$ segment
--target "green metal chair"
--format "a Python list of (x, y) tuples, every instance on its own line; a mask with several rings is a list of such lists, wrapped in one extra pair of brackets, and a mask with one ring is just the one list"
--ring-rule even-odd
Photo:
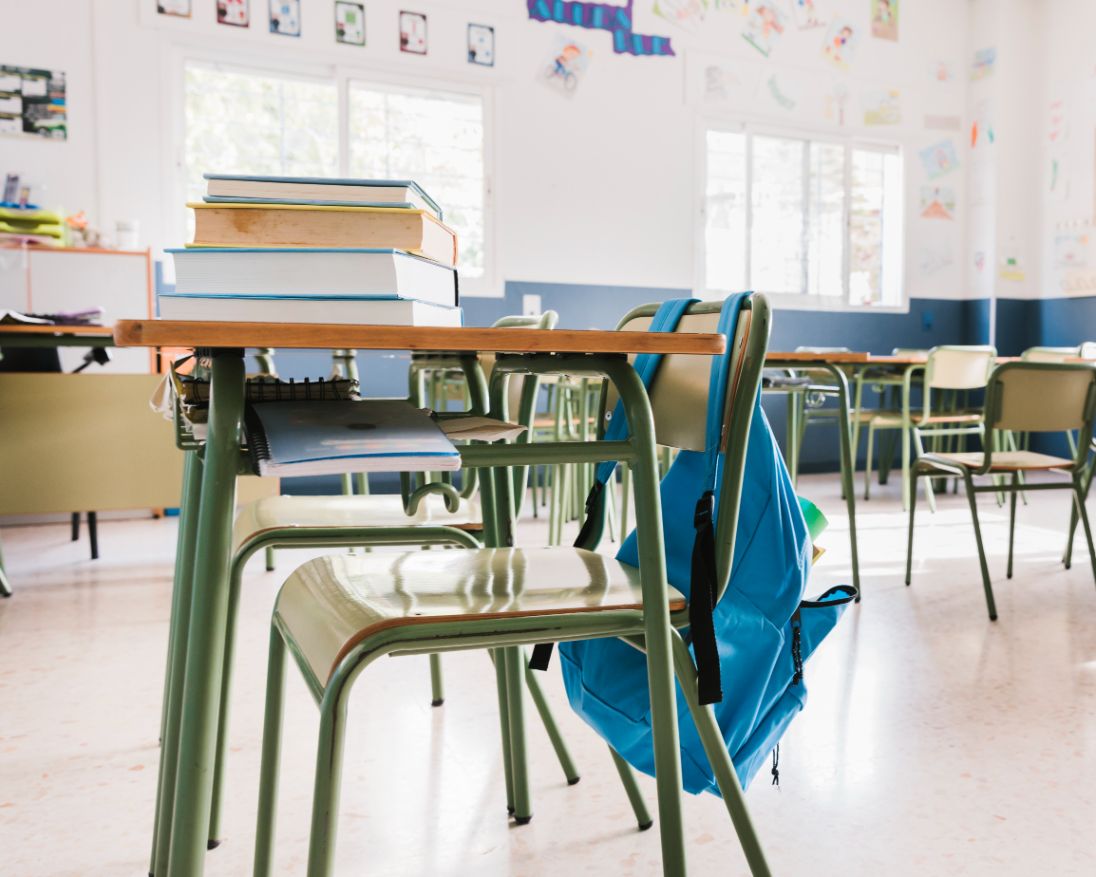
[[(753, 874), (770, 873), (748, 815), (739, 782), (711, 710), (698, 704), (695, 667), (678, 629), (688, 624), (687, 599), (667, 584), (655, 444), (703, 449), (710, 359), (702, 356), (666, 356), (648, 396), (635, 372), (619, 358), (576, 355), (500, 357), (492, 381), (492, 411), (506, 410), (502, 377), (507, 373), (576, 373), (606, 376), (622, 397), (631, 434), (624, 442), (527, 444), (523, 447), (469, 446), (464, 452), (464, 465), (482, 469), (490, 542), (501, 547), (440, 553), (325, 557), (308, 562), (290, 576), (278, 596), (272, 622), (254, 874), (263, 877), (271, 872), (286, 651), (292, 656), (321, 709), (308, 868), (309, 877), (331, 874), (337, 824), (341, 765), (348, 695), (357, 675), (380, 656), (467, 649), (494, 649), (500, 687), (506, 687), (503, 752), (516, 820), (530, 820), (522, 712), (523, 644), (616, 636), (647, 652), (664, 874), (683, 875), (685, 864), (674, 674), (675, 670)], [(597, 460), (608, 458), (625, 460), (633, 469), (641, 563), (638, 569), (593, 552), (605, 523), (605, 503), (596, 505), (590, 543), (578, 548), (513, 548), (511, 480), (502, 466)], [(720, 595), (728, 582), (733, 555), (746, 446), (769, 333), (769, 312), (763, 296), (751, 296), (736, 331), (727, 410), (727, 446), (716, 538)], [(682, 332), (715, 331), (719, 303), (695, 304), (677, 329)], [(649, 324), (655, 305), (632, 312), (625, 328), (638, 330)], [(616, 759), (623, 776), (631, 773)]]
[[(943, 345), (929, 350), (925, 367), (922, 396), (922, 412), (916, 413), (905, 410), (893, 413), (880, 413), (869, 419), (865, 471), (865, 499), (869, 498), (875, 432), (880, 429), (911, 430), (918, 456), (925, 454), (924, 439), (961, 438), (972, 435), (984, 436), (983, 412), (962, 410), (956, 407), (956, 392), (984, 388), (996, 358), (996, 349), (990, 346)], [(926, 494), (930, 507), (935, 511), (935, 499), (930, 480), (926, 480)]]
[[(1082, 435), (1091, 435), (1096, 414), (1096, 368), (1083, 364), (1015, 362), (1000, 365), (991, 373), (986, 389), (985, 424), (990, 431), (1055, 432), (1080, 429)], [(1055, 471), (1070, 475), (1068, 481), (1040, 482), (1023, 484), (1023, 490), (1071, 490), (1075, 512), (1083, 524), (1094, 575), (1096, 579), (1096, 555), (1085, 504), (1088, 446), (1083, 443), (1071, 459), (1027, 451), (996, 451), (992, 441), (979, 453), (929, 453), (918, 458), (913, 467), (914, 489), (918, 477), (947, 477), (963, 479), (972, 516), (989, 618), (996, 621), (997, 614), (977, 513), (976, 494), (1000, 490), (997, 484), (975, 485), (972, 478), (985, 475), (1009, 477), (1010, 511), (1007, 577), (1012, 578), (1016, 503), (1020, 474), (1041, 471)], [(916, 492), (915, 488), (911, 493), (908, 547), (905, 582), (910, 585)]]

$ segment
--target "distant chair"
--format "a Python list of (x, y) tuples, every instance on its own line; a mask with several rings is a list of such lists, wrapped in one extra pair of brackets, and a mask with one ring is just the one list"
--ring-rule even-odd
[[(1078, 356), (1080, 352), (1079, 347), (1060, 347), (1036, 346), (1024, 350), (1021, 355), (1021, 360), (1027, 362), (1048, 362), (1055, 363), (1066, 362)], [(1096, 348), (1093, 353), (1096, 354)]]
[[(1012, 578), (1016, 499), (1021, 486), (1020, 475), (1036, 471), (1054, 471), (1069, 475), (1069, 481), (1028, 484), (1024, 489), (1069, 489), (1073, 495), (1074, 523), (1079, 516), (1088, 546), (1090, 561), (1096, 579), (1096, 554), (1084, 501), (1089, 479), (1088, 446), (1083, 443), (1070, 459), (1022, 450), (994, 451), (994, 442), (986, 441), (983, 453), (929, 453), (918, 458), (913, 467), (914, 488), (911, 492), (908, 547), (905, 582), (910, 585), (917, 478), (962, 478), (966, 489), (978, 550), (989, 619), (996, 620), (997, 614), (977, 513), (976, 493), (1000, 491), (999, 484), (974, 485), (973, 477), (988, 475), (1009, 478), (1010, 511), (1007, 577)], [(985, 428), (995, 432), (1058, 432), (1078, 430), (1084, 435), (1091, 435), (1096, 414), (1096, 369), (1084, 364), (1023, 362), (1000, 364), (990, 375), (986, 389)], [(1069, 549), (1062, 560), (1069, 566)]]
[(1092, 361), (1096, 360), (1096, 341), (1085, 341), (1079, 347), (1078, 354), (1081, 359)]

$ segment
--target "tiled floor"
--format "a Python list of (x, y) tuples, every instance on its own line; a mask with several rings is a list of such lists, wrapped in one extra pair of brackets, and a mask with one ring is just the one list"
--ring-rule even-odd
[[(1068, 505), (1064, 494), (1032, 493), (1020, 511), (1016, 579), (1004, 579), (1007, 516), (988, 495), (980, 501), (1001, 619), (993, 625), (986, 618), (966, 500), (947, 496), (933, 517), (922, 503), (913, 588), (902, 585), (905, 524), (891, 486), (860, 509), (864, 597), (808, 666), (811, 701), (782, 744), (780, 788), (760, 774), (747, 797), (776, 875), (1093, 875), (1096, 871), (1096, 592), (1083, 551), (1070, 572), (1058, 562)], [(175, 522), (142, 520), (101, 523), (101, 561), (88, 562), (85, 544), (70, 545), (66, 525), (5, 528), (4, 552), (17, 594), (0, 604), (0, 873), (16, 877), (146, 874)], [(362, 674), (352, 704), (338, 858), (340, 875), (648, 875), (658, 873), (658, 831), (637, 834), (604, 748), (568, 709), (555, 666), (545, 682), (584, 776), (580, 785), (566, 787), (540, 726), (530, 723), (535, 818), (526, 828), (506, 821), (492, 670), (482, 654), (446, 656), (447, 702), (431, 710), (425, 657), (390, 659)], [(244, 875), (250, 868), (267, 629), (274, 589), (303, 554), (283, 553), (276, 573), (264, 573), (258, 560), (246, 578), (234, 701), (226, 841), (207, 857), (207, 875)], [(306, 690), (291, 670), (277, 854), (278, 873), (303, 874), (317, 716)], [(745, 867), (720, 800), (707, 796), (685, 802), (690, 864), (697, 874), (741, 874)], [(812, 591), (849, 579), (846, 529), (833, 476), (804, 478), (800, 492), (818, 500), (834, 521)], [(543, 541), (544, 525), (532, 522), (519, 531), (527, 545)]]

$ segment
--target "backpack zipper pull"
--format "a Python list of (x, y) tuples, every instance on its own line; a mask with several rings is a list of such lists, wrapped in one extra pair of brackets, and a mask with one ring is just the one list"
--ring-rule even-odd
[(772, 776), (772, 785), (779, 788), (779, 743), (777, 743), (772, 753), (772, 767), (770, 772)]

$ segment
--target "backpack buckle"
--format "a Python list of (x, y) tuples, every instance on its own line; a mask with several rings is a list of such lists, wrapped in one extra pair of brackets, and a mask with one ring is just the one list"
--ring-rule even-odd
[(694, 528), (698, 530), (711, 525), (713, 517), (714, 495), (712, 491), (706, 491), (698, 501), (694, 513)]

